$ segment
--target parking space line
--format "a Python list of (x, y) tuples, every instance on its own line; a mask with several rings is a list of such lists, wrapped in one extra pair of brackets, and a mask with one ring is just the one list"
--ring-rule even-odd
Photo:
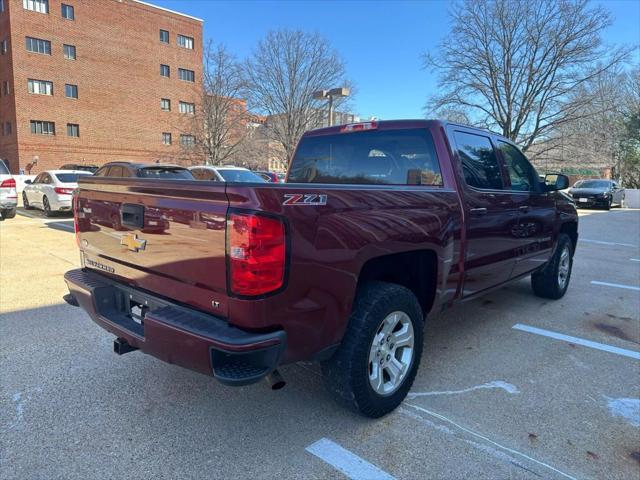
[(404, 401), (405, 405), (436, 418), (444, 422), (448, 423), (469, 434), (485, 441), (503, 450), (526, 459), (530, 461), (553, 471), (565, 477), (573, 480), (577, 480), (576, 478), (555, 468), (555, 467), (533, 458), (523, 453), (500, 444), (481, 434), (467, 428), (444, 416), (435, 412), (433, 412), (425, 408)]
[(599, 350), (615, 354), (640, 360), (640, 352), (625, 349), (587, 340), (551, 331), (522, 324), (516, 324), (511, 328), (518, 330), (568, 342), (569, 343), (580, 345)]
[(620, 246), (633, 247), (638, 248), (638, 245), (623, 243), (612, 242), (604, 241), (600, 241), (596, 240), (579, 238), (579, 242), (591, 243), (603, 245), (616, 246)]
[(629, 260), (636, 262), (640, 262), (640, 259), (636, 258), (632, 258)]
[(611, 287), (616, 288), (627, 289), (636, 291), (640, 291), (640, 287), (638, 287), (626, 285), (611, 283), (598, 281), (591, 281), (590, 283), (594, 285), (598, 285)]
[(395, 478), (382, 470), (334, 442), (326, 438), (323, 438), (305, 448), (305, 450), (314, 455), (335, 468), (351, 479), (356, 480), (395, 480)]

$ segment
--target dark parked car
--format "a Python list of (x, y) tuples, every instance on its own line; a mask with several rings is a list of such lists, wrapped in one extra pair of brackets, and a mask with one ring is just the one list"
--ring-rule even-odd
[(102, 166), (95, 174), (95, 176), (102, 177), (106, 177), (127, 178), (131, 177), (144, 178), (186, 180), (193, 180), (194, 178), (189, 169), (178, 165), (155, 163), (149, 164), (129, 162), (111, 162)]
[(614, 181), (605, 179), (589, 179), (576, 182), (569, 192), (578, 207), (601, 207), (609, 210), (613, 204), (623, 206), (625, 195), (625, 190)]
[(91, 173), (95, 173), (99, 168), (99, 166), (95, 165), (73, 164), (66, 164), (61, 166), (59, 170), (67, 170), (82, 171), (86, 171)]
[[(80, 181), (75, 208), (76, 233), (84, 267), (65, 273), (70, 303), (81, 306), (98, 325), (115, 335), (114, 351), (123, 354), (137, 349), (161, 359), (213, 377), (227, 385), (243, 386), (267, 377), (273, 389), (284, 384), (276, 370), (279, 365), (301, 361), (320, 361), (325, 384), (339, 402), (372, 418), (384, 415), (402, 403), (416, 375), (423, 350), (425, 314), (441, 312), (455, 303), (475, 298), (512, 280), (530, 276), (534, 294), (557, 300), (567, 292), (578, 235), (578, 215), (571, 199), (557, 191), (569, 187), (566, 175), (547, 175), (542, 183), (534, 167), (510, 140), (487, 131), (441, 121), (409, 120), (350, 124), (306, 132), (298, 144), (285, 184), (199, 181), (170, 182), (144, 179), (116, 180), (93, 175)], [(165, 215), (179, 235), (147, 235), (140, 227), (150, 207)], [(111, 201), (111, 213), (120, 214), (123, 232), (95, 226), (108, 220), (108, 213), (95, 206)]]

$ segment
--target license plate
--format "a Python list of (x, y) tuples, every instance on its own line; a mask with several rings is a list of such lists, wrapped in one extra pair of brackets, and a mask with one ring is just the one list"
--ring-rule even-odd
[(586, 198), (579, 198), (578, 201), (580, 202), (584, 202), (584, 203), (588, 202), (588, 199)]

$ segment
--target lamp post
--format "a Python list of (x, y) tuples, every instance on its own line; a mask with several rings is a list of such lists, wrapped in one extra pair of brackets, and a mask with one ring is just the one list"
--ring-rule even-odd
[(333, 108), (334, 98), (342, 97), (346, 97), (350, 95), (350, 88), (342, 87), (326, 90), (320, 90), (313, 93), (313, 98), (319, 100), (324, 99), (328, 99), (328, 126), (332, 126), (333, 122)]

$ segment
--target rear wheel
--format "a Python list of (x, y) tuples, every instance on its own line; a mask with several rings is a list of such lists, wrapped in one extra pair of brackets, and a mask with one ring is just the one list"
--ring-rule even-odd
[(372, 282), (366, 284), (358, 290), (347, 330), (338, 350), (330, 360), (322, 363), (322, 372), (325, 385), (338, 402), (368, 417), (376, 418), (391, 412), (403, 401), (412, 385), (418, 369), (422, 352), (424, 323), (421, 308), (415, 296), (410, 290), (395, 284), (380, 282)]
[(561, 233), (558, 239), (558, 244), (555, 253), (543, 269), (532, 274), (531, 279), (532, 287), (535, 294), (540, 297), (554, 299), (562, 298), (568, 288), (571, 276), (573, 256), (573, 245), (569, 236)]
[(50, 217), (53, 215), (53, 211), (51, 209), (48, 198), (45, 195), (43, 198), (43, 207), (44, 213), (46, 217)]
[(3, 218), (8, 219), (14, 218), (16, 215), (16, 208), (11, 208), (3, 211), (2, 214)]

